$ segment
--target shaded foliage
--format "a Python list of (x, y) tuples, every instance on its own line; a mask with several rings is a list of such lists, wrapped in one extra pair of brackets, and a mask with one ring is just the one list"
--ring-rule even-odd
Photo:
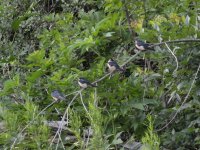
[[(65, 101), (55, 104), (46, 110), (39, 118), (34, 117), (53, 100), (50, 93), (54, 90), (59, 90), (67, 95), (79, 89), (76, 78), (83, 76), (87, 77), (90, 81), (94, 81), (105, 74), (107, 59), (114, 58), (121, 65), (135, 53), (134, 39), (130, 33), (129, 26), (135, 32), (138, 37), (151, 43), (181, 39), (199, 39), (199, 1), (189, 0), (178, 1), (166, 0), (155, 1), (151, 0), (141, 1), (100, 0), (66, 1), (32, 1), (2, 0), (0, 4), (0, 44), (1, 66), (0, 87), (1, 105), (0, 110), (1, 122), (5, 122), (5, 128), (1, 130), (0, 140), (1, 148), (9, 149), (18, 133), (32, 120), (36, 119), (18, 139), (15, 145), (20, 148), (41, 149), (47, 149), (55, 131), (43, 124), (43, 120), (59, 120), (74, 95), (68, 96)], [(199, 42), (180, 42), (168, 44), (178, 61), (178, 70), (173, 72), (177, 66), (175, 59), (164, 44), (154, 47), (155, 51), (144, 51), (126, 65), (126, 74), (123, 76), (117, 72), (113, 77), (104, 79), (99, 83), (97, 89), (88, 88), (82, 92), (82, 97), (89, 112), (90, 118), (83, 107), (79, 97), (71, 104), (69, 120), (69, 129), (76, 138), (77, 143), (64, 141), (66, 133), (61, 134), (65, 146), (78, 149), (87, 147), (88, 149), (103, 148), (115, 148), (124, 142), (118, 138), (122, 132), (130, 133), (128, 139), (132, 138), (136, 141), (141, 141), (148, 127), (143, 124), (150, 112), (155, 121), (153, 126), (158, 129), (165, 125), (180, 106), (189, 90), (200, 61)], [(175, 120), (165, 129), (157, 133), (160, 140), (160, 148), (175, 149), (197, 149), (200, 143), (199, 126), (199, 111), (200, 83), (198, 75), (192, 91)], [(90, 126), (93, 130), (93, 134), (87, 146), (83, 141), (83, 130)], [(124, 4), (126, 2), (131, 23), (128, 25)], [(52, 149), (56, 148), (56, 143), (53, 143)], [(57, 146), (62, 148), (62, 143)]]

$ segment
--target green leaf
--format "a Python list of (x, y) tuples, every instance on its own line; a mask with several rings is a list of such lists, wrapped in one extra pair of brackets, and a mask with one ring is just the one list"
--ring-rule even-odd
[(108, 32), (103, 35), (106, 37), (112, 37), (115, 32)]
[(141, 103), (137, 103), (130, 105), (134, 108), (142, 110), (145, 110), (143, 104)]
[(13, 79), (8, 80), (4, 82), (4, 86), (3, 90), (0, 95), (0, 96), (5, 95), (12, 93), (13, 89), (19, 86), (20, 84), (20, 78), (19, 74), (18, 74), (14, 76)]
[(30, 17), (34, 15), (35, 14), (37, 13), (32, 13), (29, 11), (30, 12), (26, 12), (23, 16), (19, 16), (18, 18), (13, 21), (11, 26), (14, 31), (17, 31), (19, 28), (21, 23), (26, 20)]
[(29, 76), (28, 74), (27, 79), (29, 82), (33, 82), (44, 74), (44, 71), (40, 69), (36, 70), (38, 71), (32, 72)]
[(146, 99), (146, 97), (143, 101), (143, 104), (148, 105), (146, 104), (151, 104), (158, 105), (159, 103), (157, 100), (153, 99)]
[(120, 138), (118, 139), (113, 140), (112, 144), (114, 144), (114, 145), (123, 143), (123, 142)]
[(163, 77), (158, 73), (153, 73), (155, 74), (152, 74), (148, 76), (144, 79), (146, 83), (147, 80), (148, 81), (159, 78)]
[(94, 37), (90, 36), (83, 39), (84, 40), (80, 39), (77, 39), (72, 45), (68, 46), (68, 49), (71, 51), (76, 49), (77, 48), (81, 48), (81, 54), (85, 53), (83, 52), (90, 50), (88, 49), (94, 46), (95, 46), (96, 42), (93, 38)]
[(39, 65), (39, 66), (43, 64), (43, 60), (45, 56), (45, 50), (38, 50), (36, 51), (32, 52), (34, 53), (29, 54), (29, 55), (26, 59), (30, 62), (34, 63), (35, 65)]
[(11, 26), (14, 31), (17, 31), (18, 30), (21, 23), (24, 19), (24, 17), (21, 17), (13, 21), (12, 25)]
[(139, 100), (134, 100), (133, 102), (133, 100), (128, 103), (127, 105), (130, 107), (136, 108), (137, 109), (144, 110), (144, 106), (150, 104), (158, 105), (157, 104), (159, 103), (155, 100), (151, 99), (142, 99), (144, 100), (140, 102)]
[(120, 144), (124, 142), (120, 139), (120, 136), (122, 132), (120, 132), (116, 134), (112, 142), (113, 145)]

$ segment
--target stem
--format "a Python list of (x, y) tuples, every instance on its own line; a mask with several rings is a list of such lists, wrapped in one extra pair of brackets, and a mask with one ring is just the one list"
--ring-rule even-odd
[(189, 90), (185, 98), (184, 99), (184, 100), (181, 105), (178, 109), (174, 115), (171, 119), (172, 120), (168, 121), (168, 123), (161, 128), (156, 130), (157, 131), (161, 131), (167, 127), (168, 127), (169, 124), (172, 123), (174, 119), (175, 119), (177, 115), (180, 111), (183, 106), (188, 98), (190, 94), (192, 89), (195, 82), (200, 69), (200, 63), (198, 67), (198, 68), (195, 74), (195, 76), (192, 82)]
[(187, 42), (200, 42), (200, 39), (178, 39), (180, 40), (176, 40), (168, 41), (159, 43), (151, 44), (153, 45), (149, 46), (150, 48), (153, 47), (165, 44), (166, 43), (174, 43)]

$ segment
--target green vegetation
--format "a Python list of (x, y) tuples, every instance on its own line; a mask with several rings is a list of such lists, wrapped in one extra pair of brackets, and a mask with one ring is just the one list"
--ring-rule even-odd
[(146, 136), (142, 137), (142, 143), (144, 144), (142, 148), (144, 150), (148, 150), (150, 149), (155, 150), (159, 150), (160, 141), (159, 140), (158, 135), (155, 134), (154, 131), (152, 118), (149, 114), (147, 117), (148, 123), (146, 126), (148, 127), (147, 132), (146, 130), (145, 135)]
[[(199, 71), (200, 55), (200, 20), (199, 16), (200, 6), (199, 0), (161, 0), (157, 1), (153, 0), (132, 1), (128, 0), (22, 0), (0, 0), (0, 107), (0, 149), (92, 149), (102, 150), (107, 149), (126, 149), (127, 143), (131, 143), (129, 149), (136, 147), (136, 142), (140, 144), (143, 149), (175, 149), (180, 150), (200, 148), (200, 75)], [(125, 69), (124, 73), (117, 72), (110, 76), (106, 73), (106, 63), (111, 58), (115, 59)], [(136, 52), (134, 39), (137, 37), (152, 44), (158, 44), (153, 46), (154, 51), (148, 51)], [(80, 89), (77, 82), (78, 77), (84, 77), (93, 82), (105, 76), (105, 77), (97, 83), (97, 88)], [(50, 92), (54, 90), (60, 90), (66, 97), (64, 101), (54, 102)], [(57, 123), (57, 127), (52, 127), (52, 122)]]

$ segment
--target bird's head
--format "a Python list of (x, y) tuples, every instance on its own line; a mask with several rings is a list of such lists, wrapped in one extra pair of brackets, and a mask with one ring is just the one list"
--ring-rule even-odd
[(114, 60), (112, 58), (107, 61), (109, 62), (113, 62)]
[(83, 77), (79, 77), (78, 81), (81, 81), (86, 79)]
[(139, 37), (135, 38), (135, 43), (137, 43), (141, 40), (138, 38)]

